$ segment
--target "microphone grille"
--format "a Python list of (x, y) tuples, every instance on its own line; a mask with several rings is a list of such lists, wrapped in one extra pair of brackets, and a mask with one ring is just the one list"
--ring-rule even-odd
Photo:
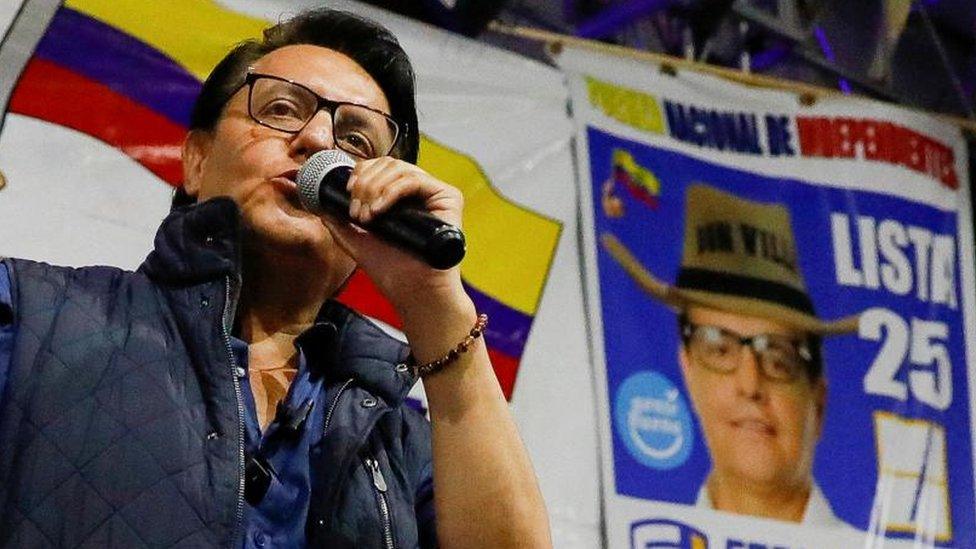
[(296, 183), (298, 187), (300, 201), (305, 209), (314, 212), (319, 212), (323, 210), (319, 197), (319, 192), (323, 179), (335, 168), (344, 166), (354, 168), (356, 163), (347, 153), (336, 149), (330, 149), (317, 152), (310, 156), (299, 170), (296, 177)]

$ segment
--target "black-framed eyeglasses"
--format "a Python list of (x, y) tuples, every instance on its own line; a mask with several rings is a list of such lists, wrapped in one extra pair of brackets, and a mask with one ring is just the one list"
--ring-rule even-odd
[(252, 72), (247, 72), (243, 86), (248, 86), (248, 114), (258, 124), (283, 132), (295, 134), (301, 131), (319, 111), (324, 109), (331, 114), (334, 138), (337, 147), (355, 156), (366, 159), (382, 157), (390, 154), (395, 147), (401, 131), (399, 124), (389, 115), (373, 108), (349, 102), (333, 101), (320, 96), (307, 87), (284, 78)]
[(683, 319), (681, 327), (682, 339), (694, 359), (707, 369), (720, 373), (732, 373), (737, 370), (741, 362), (742, 346), (748, 346), (757, 358), (762, 374), (767, 378), (774, 381), (791, 382), (809, 374), (812, 370), (813, 357), (808, 342), (790, 336), (777, 334), (759, 334), (748, 337), (719, 327), (707, 325), (699, 325)]

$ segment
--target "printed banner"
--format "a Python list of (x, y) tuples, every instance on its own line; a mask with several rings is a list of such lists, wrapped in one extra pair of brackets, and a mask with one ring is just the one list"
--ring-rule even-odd
[(975, 545), (971, 386), (974, 357), (973, 238), (965, 144), (958, 129), (922, 115), (869, 101), (838, 98), (807, 104), (787, 93), (752, 89), (693, 73), (665, 71), (646, 63), (569, 48), (559, 60), (569, 76), (577, 134), (591, 336), (598, 375), (607, 537), (610, 547), (971, 547)]

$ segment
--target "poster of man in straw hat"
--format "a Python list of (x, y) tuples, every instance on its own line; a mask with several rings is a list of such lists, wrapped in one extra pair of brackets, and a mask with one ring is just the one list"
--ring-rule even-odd
[[(730, 166), (590, 128), (586, 130), (590, 184), (585, 232), (591, 245), (590, 289), (596, 288), (594, 341), (605, 386), (608, 528), (628, 528), (631, 540), (645, 539), (652, 527), (679, 522), (713, 539), (721, 531), (729, 541), (749, 540), (742, 531), (780, 532), (765, 545), (803, 540), (839, 547), (868, 535), (950, 546), (972, 534), (972, 444), (958, 245), (959, 218), (954, 212), (882, 193), (817, 183), (815, 177), (784, 177)], [(795, 537), (800, 526), (813, 537)]]
[(821, 336), (856, 331), (856, 317), (829, 322), (817, 318), (804, 286), (787, 209), (781, 205), (749, 201), (698, 182), (688, 188), (682, 261), (675, 286), (657, 279), (611, 231), (601, 234), (601, 245), (645, 293), (677, 312), (680, 338), (679, 361), (682, 376), (711, 458), (712, 468), (698, 493), (696, 506), (820, 526), (841, 525), (812, 477), (813, 453), (822, 431), (827, 385), (822, 361)]

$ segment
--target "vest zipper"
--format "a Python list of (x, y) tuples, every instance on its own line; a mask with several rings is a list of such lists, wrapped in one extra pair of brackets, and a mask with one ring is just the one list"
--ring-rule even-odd
[(349, 378), (340, 387), (328, 409), (324, 422), (323, 433), (323, 437), (324, 437), (330, 423), (334, 411), (342, 394), (353, 381), (353, 378)]
[(232, 282), (229, 275), (225, 279), (225, 297), (224, 308), (221, 319), (221, 331), (231, 370), (238, 411), (238, 441), (239, 475), (238, 496), (235, 526), (233, 532), (233, 539), (237, 540), (237, 533), (243, 521), (244, 507), (245, 470), (244, 425), (244, 407), (240, 380), (237, 374), (237, 366), (230, 340), (229, 325), (233, 314), (232, 309)]
[(376, 493), (383, 529), (383, 533), (386, 549), (395, 549), (394, 543), (389, 505), (386, 497), (387, 485), (380, 469), (378, 461), (372, 457), (368, 457), (364, 460), (367, 468), (369, 470)]

